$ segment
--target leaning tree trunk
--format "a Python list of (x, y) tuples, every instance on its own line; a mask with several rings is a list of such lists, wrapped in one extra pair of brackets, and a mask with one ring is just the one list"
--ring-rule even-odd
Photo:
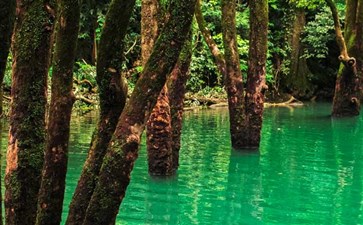
[[(166, 176), (173, 174), (172, 165), (171, 132), (171, 120), (168, 93), (167, 87), (165, 86), (159, 95), (157, 102), (151, 114), (146, 126), (147, 130), (146, 134), (147, 138), (148, 166), (148, 170), (151, 175)], [(143, 0), (142, 3), (141, 35), (142, 51), (142, 63), (144, 66), (149, 58), (160, 30), (160, 23), (162, 15), (161, 8), (161, 2), (158, 0)]]
[(52, 88), (48, 125), (44, 167), (42, 173), (42, 180), (38, 198), (38, 209), (36, 223), (38, 225), (55, 225), (60, 224), (61, 220), (62, 210), (64, 195), (68, 156), (68, 147), (70, 131), (70, 123), (72, 108), (75, 98), (72, 91), (73, 83), (73, 68), (76, 51), (76, 46), (78, 34), (80, 13), (79, 0), (57, 0), (57, 9), (58, 13), (57, 18), (55, 44), (55, 49), (53, 59)]
[(267, 87), (265, 83), (265, 69), (267, 53), (267, 43), (268, 21), (268, 0), (257, 0), (255, 1), (250, 1), (250, 37), (247, 83), (245, 101), (245, 122), (244, 134), (242, 143), (244, 148), (248, 148), (255, 149), (259, 147), (261, 134), (264, 98), (264, 91)]
[[(3, 97), (3, 90), (2, 85), (5, 73), (8, 55), (10, 46), (12, 30), (13, 28), (15, 14), (16, 0), (4, 0), (0, 1), (0, 117), (3, 113), (3, 105), (2, 101)], [(1, 199), (1, 195), (0, 193), (0, 197)]]
[(173, 0), (169, 8), (170, 10), (170, 17), (156, 43), (154, 48), (141, 76), (137, 82), (133, 93), (120, 117), (115, 133), (111, 141), (100, 172), (99, 180), (88, 207), (85, 220), (83, 225), (106, 224), (114, 223), (120, 205), (125, 195), (126, 189), (130, 181), (130, 175), (136, 159), (137, 159), (141, 136), (145, 126), (145, 121), (150, 117), (150, 111), (155, 104), (159, 94), (166, 81), (166, 77), (174, 67), (179, 55), (180, 51), (189, 31), (194, 12), (195, 0)]
[(243, 92), (243, 86), (239, 55), (237, 46), (236, 15), (236, 0), (222, 0), (222, 26), (223, 40), (225, 51), (226, 73), (224, 78), (225, 86), (227, 92), (228, 98), (229, 115), (230, 125), (230, 130), (232, 147), (238, 149), (243, 147), (243, 122), (244, 110), (243, 103), (244, 105)]
[(122, 58), (120, 57), (123, 53), (123, 48), (122, 43), (127, 30), (128, 24), (136, 0), (113, 0), (110, 6), (102, 33), (99, 46), (97, 68), (97, 82), (99, 87), (100, 105), (100, 116), (97, 128), (92, 141), (91, 146), (76, 189), (72, 199), (66, 224), (82, 224), (86, 214), (87, 207), (97, 183), (99, 173), (103, 159), (106, 153), (107, 147), (115, 130), (118, 119), (125, 105), (127, 94), (127, 85), (125, 80), (121, 76)]
[(186, 91), (186, 83), (189, 77), (190, 69), (190, 65), (192, 57), (192, 39), (193, 33), (190, 29), (189, 36), (184, 45), (179, 57), (178, 61), (170, 75), (167, 82), (167, 86), (169, 90), (169, 97), (170, 103), (172, 138), (171, 146), (172, 152), (172, 166), (174, 171), (178, 170), (179, 162), (179, 153), (181, 145), (181, 139), (182, 123), (184, 104), (184, 99)]
[(13, 59), (12, 102), (10, 116), (10, 124), (9, 141), (7, 153), (7, 163), (5, 181), (6, 190), (5, 194), (6, 224), (10, 225), (14, 224), (33, 225), (35, 224), (37, 206), (37, 197), (40, 185), (41, 175), (41, 171), (43, 166), (45, 142), (45, 115), (47, 75), (49, 65), (51, 34), (53, 29), (54, 11), (50, 2), (37, 0), (31, 1), (17, 0), (17, 21), (15, 25), (13, 44)]
[(211, 34), (206, 25), (206, 21), (204, 19), (201, 9), (201, 0), (197, 0), (196, 6), (195, 13), (196, 20), (200, 31), (201, 31), (203, 38), (204, 38), (211, 53), (214, 58), (216, 66), (223, 77), (225, 77), (226, 73), (226, 64), (225, 59), (223, 55), (220, 51), (217, 45), (213, 39)]
[(296, 8), (294, 11), (294, 16), (292, 26), (290, 27), (291, 33), (289, 42), (291, 47), (290, 56), (290, 66), (289, 75), (286, 81), (286, 83), (293, 96), (300, 98), (309, 98), (311, 95), (311, 85), (309, 84), (308, 77), (311, 73), (308, 67), (307, 63), (306, 58), (302, 57), (304, 53), (304, 47), (301, 40), (306, 22), (304, 9), (300, 8)]
[[(341, 63), (337, 78), (333, 103), (332, 117), (353, 116), (359, 115), (360, 111), (361, 85), (361, 81), (363, 73), (363, 34), (362, 30), (363, 24), (363, 0), (348, 0), (346, 4), (346, 22), (345, 36), (344, 38), (340, 26), (338, 14), (335, 4), (332, 0), (326, 0), (326, 1), (332, 12), (332, 16), (333, 16), (337, 42), (340, 49), (340, 54), (339, 59)], [(345, 40), (349, 42), (346, 44)]]

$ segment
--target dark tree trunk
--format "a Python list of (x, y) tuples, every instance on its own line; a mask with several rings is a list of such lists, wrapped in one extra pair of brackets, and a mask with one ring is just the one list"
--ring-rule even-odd
[[(2, 86), (5, 73), (8, 55), (10, 46), (12, 30), (13, 30), (13, 26), (15, 14), (16, 2), (15, 0), (4, 0), (0, 2), (0, 118), (3, 114), (3, 90)], [(2, 192), (0, 189), (0, 225), (4, 224), (3, 223), (2, 204)], [(2, 131), (2, 122), (0, 125), (0, 131)], [(1, 175), (0, 177), (0, 187), (1, 185)], [(0, 156), (2, 155), (0, 152)]]
[[(3, 92), (2, 85), (5, 73), (7, 61), (10, 45), (11, 40), (11, 36), (13, 28), (15, 14), (16, 0), (3, 0), (1, 1), (0, 2), (0, 116), (2, 115), (3, 111), (3, 107), (2, 100)], [(0, 193), (0, 197), (1, 199), (1, 195)]]
[(100, 41), (97, 66), (97, 82), (99, 87), (100, 105), (100, 116), (97, 128), (91, 144), (88, 156), (82, 171), (81, 176), (70, 205), (69, 213), (66, 224), (82, 224), (85, 217), (88, 204), (94, 191), (103, 159), (106, 153), (107, 147), (115, 130), (118, 119), (125, 105), (127, 94), (127, 87), (125, 79), (121, 75), (122, 58), (123, 50), (122, 42), (126, 33), (129, 21), (135, 2), (135, 0), (113, 0), (106, 16), (105, 25), (103, 29)]
[(57, 0), (57, 18), (55, 44), (55, 49), (53, 59), (52, 88), (47, 135), (47, 140), (44, 165), (42, 173), (42, 180), (38, 198), (38, 208), (36, 224), (41, 225), (60, 224), (61, 220), (62, 210), (64, 195), (68, 156), (68, 147), (71, 115), (74, 98), (72, 91), (73, 83), (73, 68), (76, 51), (76, 46), (78, 35), (80, 13), (79, 0)]
[[(340, 48), (340, 54), (339, 58), (342, 63), (339, 70), (336, 83), (333, 105), (332, 115), (333, 117), (352, 116), (360, 115), (360, 102), (362, 89), (361, 82), (363, 74), (363, 31), (362, 33), (363, 25), (363, 0), (348, 0), (346, 3), (346, 18), (345, 25), (346, 23), (345, 36), (343, 37), (340, 26), (336, 6), (332, 0), (326, 0), (331, 10), (334, 21), (337, 40), (337, 42)], [(347, 40), (347, 45), (345, 42)]]
[(181, 137), (182, 123), (184, 103), (184, 99), (186, 91), (186, 83), (189, 77), (191, 58), (192, 60), (192, 29), (189, 33), (189, 36), (184, 45), (180, 55), (177, 63), (170, 75), (168, 79), (167, 84), (169, 91), (170, 108), (171, 116), (172, 141), (171, 145), (172, 153), (172, 166), (174, 171), (178, 169), (179, 163), (179, 152), (181, 145)]
[(268, 4), (267, 0), (257, 0), (255, 1), (250, 1), (250, 36), (248, 68), (246, 94), (245, 99), (245, 128), (243, 129), (245, 133), (241, 142), (243, 144), (243, 148), (257, 149), (259, 147), (261, 134), (264, 98), (264, 91), (267, 87), (265, 83), (265, 69), (267, 53), (267, 42), (268, 20)]
[(125, 195), (126, 189), (130, 180), (130, 175), (137, 156), (141, 137), (146, 122), (161, 90), (165, 83), (166, 77), (172, 70), (175, 65), (180, 53), (181, 49), (189, 31), (194, 12), (195, 0), (177, 0), (171, 1), (170, 10), (170, 17), (157, 41), (149, 59), (145, 66), (144, 70), (136, 85), (132, 95), (120, 117), (115, 133), (111, 141), (100, 172), (99, 180), (88, 207), (85, 220), (83, 225), (106, 224), (110, 224), (114, 222), (120, 205)]
[(10, 116), (10, 122), (9, 143), (7, 153), (7, 163), (5, 181), (6, 190), (5, 192), (6, 224), (10, 225), (14, 224), (31, 225), (35, 224), (37, 205), (37, 197), (40, 185), (41, 177), (41, 171), (43, 166), (45, 142), (45, 115), (47, 75), (49, 65), (51, 34), (53, 29), (54, 13), (53, 7), (50, 2), (37, 0), (31, 1), (17, 0), (17, 21), (15, 25), (13, 44), (13, 61), (12, 102)]
[(238, 149), (243, 147), (243, 121), (244, 110), (243, 103), (244, 105), (243, 92), (243, 86), (239, 55), (237, 46), (236, 15), (236, 0), (222, 0), (222, 24), (223, 40), (225, 51), (225, 57), (226, 73), (224, 78), (225, 86), (227, 92), (228, 98), (229, 113), (230, 127), (231, 139), (232, 147)]
[(311, 88), (308, 79), (308, 77), (311, 73), (307, 65), (307, 61), (304, 57), (300, 57), (304, 54), (304, 47), (301, 41), (302, 36), (306, 22), (304, 9), (298, 8), (294, 10), (294, 17), (293, 22), (291, 27), (290, 43), (291, 48), (290, 55), (290, 71), (289, 76), (286, 83), (293, 96), (300, 98), (309, 98), (311, 95)]
[(81, 12), (82, 18), (80, 22), (80, 36), (77, 43), (77, 51), (76, 60), (79, 61), (84, 60), (86, 63), (94, 65), (96, 56), (95, 54), (96, 44), (95, 40), (96, 36), (97, 20), (97, 5), (96, 0), (82, 0), (81, 8)]

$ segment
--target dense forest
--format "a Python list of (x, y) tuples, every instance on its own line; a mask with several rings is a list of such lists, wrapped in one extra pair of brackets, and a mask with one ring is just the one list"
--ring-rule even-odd
[(80, 116), (91, 109), (99, 112), (97, 125), (92, 137), (87, 158), (70, 205), (66, 224), (115, 224), (116, 216), (127, 189), (140, 146), (142, 135), (145, 129), (149, 174), (153, 176), (171, 176), (178, 171), (181, 142), (183, 111), (186, 106), (203, 106), (225, 102), (229, 113), (230, 146), (237, 151), (258, 150), (260, 145), (264, 106), (268, 104), (287, 105), (297, 101), (332, 101), (331, 116), (335, 118), (356, 116), (360, 114), (363, 85), (363, 0), (313, 0), (256, 0), (252, 1), (212, 0), (102, 0), (65, 0), (49, 1), (1, 0), (0, 5), (0, 66), (1, 94), (5, 103), (0, 105), (1, 114), (9, 120), (10, 126), (6, 158), (5, 187), (5, 224), (61, 224), (68, 156), (71, 116)]

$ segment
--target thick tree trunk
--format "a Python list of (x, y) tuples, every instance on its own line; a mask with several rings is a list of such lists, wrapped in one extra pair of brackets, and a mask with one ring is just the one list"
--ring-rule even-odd
[(290, 44), (291, 48), (290, 55), (290, 71), (289, 76), (286, 83), (293, 96), (300, 98), (309, 98), (311, 95), (311, 89), (310, 85), (308, 81), (308, 77), (311, 73), (310, 72), (305, 58), (301, 57), (304, 53), (304, 47), (301, 42), (301, 38), (304, 31), (304, 27), (306, 23), (305, 14), (304, 9), (298, 8), (294, 10), (295, 14), (291, 28)]
[[(147, 139), (148, 165), (149, 174), (153, 175), (162, 176), (167, 176), (173, 174), (172, 166), (171, 131), (171, 120), (168, 93), (167, 87), (165, 86), (158, 97), (157, 102), (146, 125), (147, 129), (146, 135)], [(159, 33), (160, 27), (160, 18), (162, 14), (159, 0), (142, 0), (142, 17), (141, 30), (142, 36), (141, 40), (142, 44), (142, 62), (144, 66), (149, 58)]]
[(243, 121), (244, 111), (243, 86), (239, 55), (237, 46), (236, 15), (236, 4), (235, 0), (222, 0), (222, 24), (223, 40), (225, 51), (226, 73), (224, 78), (226, 91), (228, 96), (229, 115), (231, 139), (232, 147), (237, 149), (243, 147)]
[[(334, 21), (337, 41), (341, 51), (339, 58), (342, 63), (339, 70), (336, 84), (333, 104), (332, 117), (353, 116), (360, 115), (360, 102), (362, 91), (361, 81), (363, 73), (363, 36), (362, 32), (363, 22), (363, 0), (348, 0), (346, 4), (346, 23), (345, 37), (343, 37), (340, 26), (339, 19), (336, 7), (332, 0), (326, 0), (331, 10)], [(346, 44), (345, 40), (349, 40)]]
[(72, 108), (75, 98), (72, 92), (73, 82), (73, 68), (76, 51), (76, 46), (78, 35), (80, 13), (79, 0), (59, 0), (57, 3), (57, 9), (58, 13), (57, 18), (55, 44), (55, 50), (53, 58), (52, 90), (47, 134), (47, 140), (44, 165), (42, 173), (42, 180), (38, 198), (38, 208), (36, 224), (41, 225), (60, 224), (61, 220), (62, 210), (64, 195), (68, 156), (68, 147), (70, 127), (70, 123)]
[[(3, 111), (3, 105), (2, 100), (3, 92), (2, 85), (5, 73), (7, 61), (10, 45), (11, 40), (11, 36), (13, 28), (15, 13), (16, 4), (16, 0), (4, 0), (0, 1), (0, 116), (2, 115)], [(1, 198), (1, 193), (0, 196)]]
[(7, 163), (5, 181), (6, 190), (5, 192), (6, 224), (10, 225), (14, 224), (31, 225), (35, 224), (37, 205), (37, 197), (40, 185), (41, 175), (41, 171), (43, 166), (45, 142), (45, 113), (46, 97), (47, 77), (50, 53), (50, 42), (54, 18), (51, 2), (38, 0), (30, 1), (17, 0), (17, 21), (15, 25), (13, 48), (13, 62), (12, 99), (10, 118), (10, 122), (9, 143), (7, 153)]
[(201, 9), (201, 0), (197, 0), (195, 12), (196, 21), (197, 21), (199, 29), (201, 32), (209, 48), (211, 53), (213, 56), (217, 67), (219, 72), (221, 73), (224, 78), (226, 74), (226, 63), (223, 55), (220, 51), (217, 45), (213, 39), (211, 34), (206, 25)]
[(150, 174), (156, 176), (168, 176), (174, 173), (172, 162), (172, 138), (171, 117), (170, 110), (168, 93), (168, 89), (166, 85), (165, 85), (159, 95), (155, 107), (154, 107), (147, 123), (147, 140), (148, 162), (148, 169)]
[(126, 82), (121, 75), (122, 58), (123, 50), (122, 42), (126, 33), (129, 20), (136, 0), (113, 0), (106, 16), (105, 25), (103, 29), (100, 41), (100, 46), (98, 54), (97, 71), (97, 82), (99, 87), (100, 105), (100, 116), (98, 124), (89, 152), (88, 157), (83, 168), (77, 187), (70, 205), (69, 213), (66, 224), (82, 224), (86, 214), (87, 207), (97, 183), (99, 173), (103, 159), (106, 153), (107, 147), (115, 130), (118, 119), (125, 105), (127, 94), (127, 87)]
[(84, 225), (105, 224), (110, 224), (114, 222), (120, 205), (125, 195), (126, 189), (130, 181), (130, 175), (134, 164), (137, 157), (141, 136), (145, 126), (145, 121), (149, 118), (151, 109), (153, 108), (160, 92), (166, 81), (166, 77), (172, 70), (178, 58), (181, 49), (189, 31), (194, 12), (195, 0), (176, 0), (171, 2), (170, 8), (170, 17), (157, 41), (143, 72), (136, 85), (132, 95), (120, 117), (115, 133), (111, 141), (100, 172), (99, 180), (88, 207)]
[(241, 143), (243, 143), (243, 148), (257, 149), (259, 147), (261, 134), (264, 97), (264, 91), (267, 87), (265, 83), (265, 69), (267, 53), (267, 42), (268, 20), (268, 4), (267, 0), (258, 0), (254, 1), (250, 1), (250, 40), (249, 51), (248, 70), (246, 94), (245, 99), (246, 99), (245, 108), (245, 126), (244, 130), (245, 134)]
[(191, 58), (192, 60), (192, 29), (189, 33), (189, 36), (184, 45), (176, 65), (171, 73), (169, 78), (167, 84), (169, 90), (170, 110), (171, 114), (172, 134), (172, 141), (171, 145), (172, 153), (172, 166), (174, 171), (178, 170), (179, 162), (179, 152), (181, 145), (181, 137), (182, 123), (184, 104), (184, 99), (186, 91), (186, 83), (189, 77)]
[[(4, 0), (0, 2), (0, 118), (3, 114), (3, 90), (2, 86), (6, 68), (7, 61), (11, 40), (11, 36), (13, 28), (15, 14), (16, 2), (15, 0)], [(2, 204), (2, 192), (0, 189), (0, 225), (4, 224), (3, 223)], [(2, 131), (2, 122), (0, 125), (0, 131)], [(1, 185), (1, 180), (2, 180), (0, 175), (0, 187)], [(2, 155), (0, 152), (0, 156)], [(1, 161), (1, 156), (0, 159)], [(0, 165), (1, 167), (1, 162)]]

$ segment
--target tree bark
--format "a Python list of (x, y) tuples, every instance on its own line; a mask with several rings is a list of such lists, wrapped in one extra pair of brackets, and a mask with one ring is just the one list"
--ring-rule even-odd
[(75, 98), (72, 92), (73, 84), (73, 68), (76, 52), (76, 46), (78, 35), (80, 13), (79, 0), (57, 0), (57, 9), (58, 13), (56, 26), (55, 49), (53, 59), (52, 88), (47, 135), (47, 140), (44, 165), (42, 173), (42, 180), (38, 198), (38, 209), (36, 223), (38, 225), (55, 225), (60, 224), (61, 220), (62, 210), (64, 195), (68, 156), (68, 147), (70, 131), (70, 123), (72, 108)]
[(160, 92), (166, 81), (166, 77), (174, 67), (179, 55), (180, 51), (189, 31), (194, 11), (195, 0), (176, 0), (171, 2), (170, 9), (170, 17), (156, 43), (154, 48), (141, 76), (137, 82), (134, 91), (122, 113), (111, 141), (100, 172), (99, 180), (88, 207), (85, 220), (83, 225), (106, 224), (114, 223), (120, 205), (125, 195), (126, 189), (130, 180), (130, 175), (135, 161), (137, 157), (141, 136), (145, 126), (145, 121), (150, 117), (150, 111), (154, 106)]
[(311, 88), (308, 79), (308, 77), (311, 73), (308, 67), (307, 62), (305, 58), (301, 57), (304, 53), (304, 47), (301, 41), (302, 36), (306, 22), (304, 9), (300, 8), (296, 8), (294, 11), (294, 16), (292, 26), (290, 27), (291, 33), (289, 40), (291, 48), (290, 55), (290, 70), (289, 75), (287, 79), (287, 86), (290, 91), (292, 95), (298, 98), (310, 98), (309, 93), (311, 93)]
[(99, 173), (108, 145), (115, 130), (118, 119), (124, 107), (127, 96), (127, 85), (125, 79), (121, 76), (121, 72), (123, 48), (122, 42), (126, 34), (129, 21), (136, 0), (113, 0), (106, 16), (105, 25), (102, 32), (99, 47), (97, 67), (97, 75), (96, 79), (99, 87), (100, 107), (100, 116), (97, 128), (94, 135), (86, 162), (83, 169), (70, 205), (69, 214), (66, 223), (74, 225), (78, 224), (82, 224), (86, 214), (87, 207), (92, 195), (98, 179)]
[(189, 77), (190, 69), (190, 65), (192, 57), (192, 39), (193, 33), (190, 29), (189, 36), (184, 45), (180, 55), (177, 63), (170, 75), (168, 79), (167, 84), (169, 91), (169, 97), (170, 103), (172, 138), (171, 146), (172, 152), (172, 166), (174, 171), (178, 170), (179, 162), (179, 153), (181, 145), (181, 140), (182, 122), (184, 105), (184, 101), (186, 90), (186, 83)]
[(226, 73), (224, 78), (225, 86), (227, 92), (228, 98), (229, 115), (231, 139), (232, 147), (238, 149), (243, 147), (243, 121), (244, 110), (243, 103), (244, 105), (243, 92), (243, 86), (239, 55), (237, 46), (236, 15), (236, 4), (235, 0), (222, 0), (222, 26), (223, 40), (225, 51), (225, 57)]
[(0, 3), (0, 100), (1, 98), (0, 105), (0, 116), (2, 115), (3, 111), (3, 105), (2, 100), (3, 92), (2, 85), (5, 73), (8, 55), (10, 46), (11, 38), (14, 22), (16, 4), (16, 0), (2, 0)]
[(246, 101), (245, 106), (245, 125), (243, 139), (242, 144), (243, 142), (243, 148), (257, 149), (259, 147), (261, 134), (264, 97), (264, 92), (267, 87), (265, 83), (265, 71), (267, 52), (268, 15), (268, 4), (267, 0), (257, 0), (255, 1), (250, 1), (250, 38), (248, 66), (247, 84), (245, 100)]
[[(340, 48), (340, 54), (339, 59), (341, 63), (336, 82), (335, 92), (333, 102), (332, 117), (355, 116), (360, 114), (360, 103), (362, 88), (362, 84), (363, 68), (362, 70), (363, 63), (363, 37), (362, 33), (363, 19), (363, 0), (348, 0), (346, 3), (346, 24), (345, 37), (343, 37), (340, 26), (339, 19), (336, 7), (332, 0), (325, 0), (332, 11), (332, 15), (334, 20), (337, 42)], [(345, 40), (349, 40), (346, 44)]]
[(13, 59), (12, 102), (10, 116), (10, 122), (9, 141), (7, 153), (7, 163), (5, 181), (5, 185), (6, 189), (5, 194), (6, 224), (13, 225), (11, 224), (35, 225), (37, 205), (37, 197), (39, 189), (41, 177), (41, 171), (43, 166), (45, 142), (45, 112), (46, 98), (47, 76), (49, 63), (50, 53), (51, 34), (53, 29), (54, 13), (53, 7), (49, 1), (43, 1), (37, 0), (31, 1), (17, 0), (17, 21), (15, 25), (13, 44)]
[[(7, 60), (11, 41), (11, 37), (13, 28), (15, 14), (16, 2), (15, 0), (5, 0), (0, 2), (0, 118), (3, 114), (3, 90), (2, 86), (5, 73), (6, 69)], [(4, 224), (3, 223), (2, 202), (2, 192), (0, 189), (0, 225)], [(3, 127), (1, 122), (0, 127), (1, 132)], [(0, 177), (0, 187), (1, 185), (1, 175)], [(0, 159), (1, 161), (1, 156)]]

